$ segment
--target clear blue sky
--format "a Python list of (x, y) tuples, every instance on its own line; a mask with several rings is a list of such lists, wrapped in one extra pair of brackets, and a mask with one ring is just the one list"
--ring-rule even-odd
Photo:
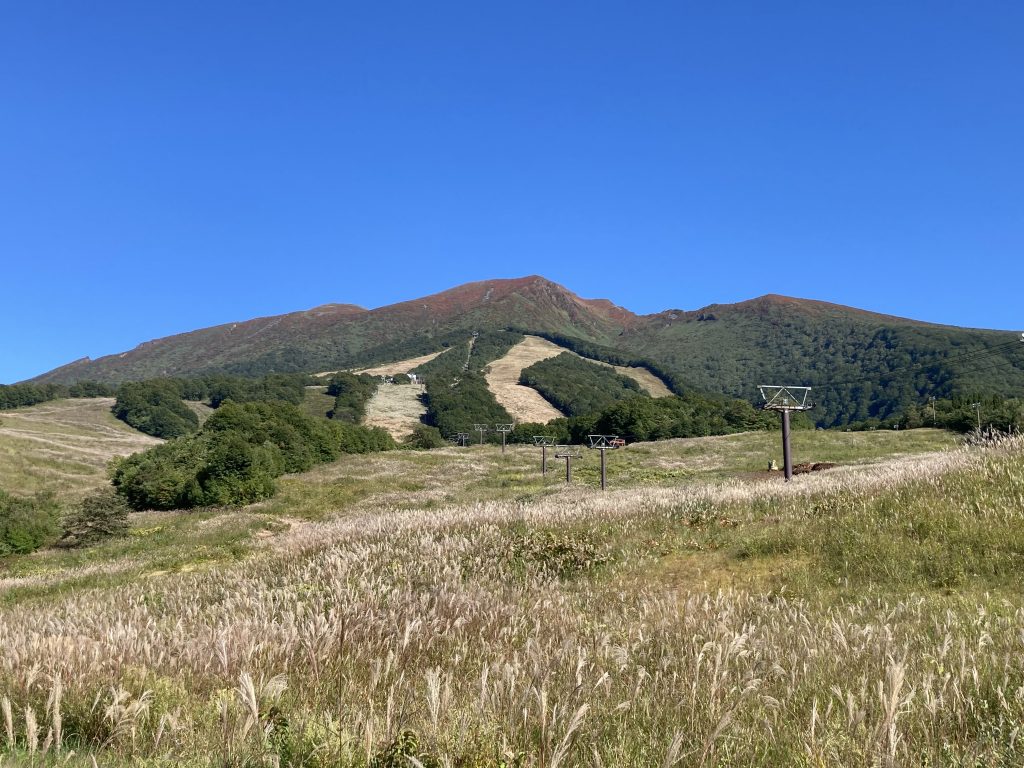
[(540, 273), (588, 297), (607, 297), (639, 313), (735, 301), (771, 292), (816, 298), (937, 322), (1012, 329), (1023, 325), (1024, 179), (1024, 4), (1018, 2), (593, 2), (236, 2), (33, 2), (5, 2), (0, 15), (0, 383), (23, 379), (78, 357), (115, 353), (157, 336), (332, 302), (379, 306), (478, 279)]

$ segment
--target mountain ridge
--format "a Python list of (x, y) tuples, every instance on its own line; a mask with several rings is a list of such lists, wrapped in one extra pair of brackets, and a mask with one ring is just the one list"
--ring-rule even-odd
[[(767, 379), (820, 387), (821, 423), (829, 425), (888, 413), (920, 398), (960, 391), (1009, 395), (1024, 388), (1024, 344), (1008, 345), (1009, 332), (960, 328), (863, 310), (823, 301), (770, 294), (734, 303), (713, 303), (695, 310), (669, 309), (643, 316), (604, 298), (587, 299), (539, 275), (522, 277), (474, 281), (426, 296), (369, 309), (352, 304), (327, 304), (305, 310), (208, 327), (143, 342), (130, 350), (95, 359), (79, 359), (29, 380), (67, 384), (90, 379), (113, 383), (146, 378), (224, 373), (258, 375), (270, 372), (310, 372), (369, 366), (435, 352), (461, 342), (477, 332), (509, 329), (543, 336), (610, 362), (640, 364), (676, 378), (697, 390), (755, 400), (754, 384)], [(966, 356), (973, 365), (959, 363)]]

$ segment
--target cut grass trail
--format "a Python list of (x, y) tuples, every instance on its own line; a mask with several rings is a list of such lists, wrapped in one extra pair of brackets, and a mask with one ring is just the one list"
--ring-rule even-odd
[(11, 493), (26, 495), (42, 491), (52, 491), (64, 498), (76, 498), (106, 482), (106, 466), (111, 458), (143, 450), (162, 441), (140, 433), (117, 419), (111, 414), (112, 398), (56, 400), (26, 408), (0, 412), (0, 488)]

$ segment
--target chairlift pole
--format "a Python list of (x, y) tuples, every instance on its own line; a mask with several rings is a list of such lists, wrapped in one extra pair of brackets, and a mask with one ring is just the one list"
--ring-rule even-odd
[(535, 446), (541, 447), (542, 451), (542, 461), (541, 463), (542, 477), (547, 475), (547, 461), (546, 450), (549, 445), (555, 445), (555, 439), (553, 436), (537, 435), (533, 435), (533, 441)]
[(793, 478), (793, 471), (791, 447), (791, 435), (790, 412), (809, 410), (815, 406), (808, 399), (811, 391), (810, 387), (758, 385), (763, 401), (762, 409), (779, 411), (781, 416), (784, 466), (784, 475), (787, 482)]
[(793, 475), (791, 449), (790, 430), (790, 414), (789, 410), (781, 410), (782, 428), (783, 453), (784, 461), (784, 471), (786, 481), (790, 481)]

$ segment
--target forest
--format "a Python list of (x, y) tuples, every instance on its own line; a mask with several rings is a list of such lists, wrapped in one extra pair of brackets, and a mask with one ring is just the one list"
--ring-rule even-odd
[(570, 352), (566, 352), (539, 362), (522, 371), (519, 383), (533, 388), (559, 410), (571, 417), (600, 411), (615, 402), (628, 398), (648, 396), (633, 379), (619, 374), (612, 368), (587, 361)]

